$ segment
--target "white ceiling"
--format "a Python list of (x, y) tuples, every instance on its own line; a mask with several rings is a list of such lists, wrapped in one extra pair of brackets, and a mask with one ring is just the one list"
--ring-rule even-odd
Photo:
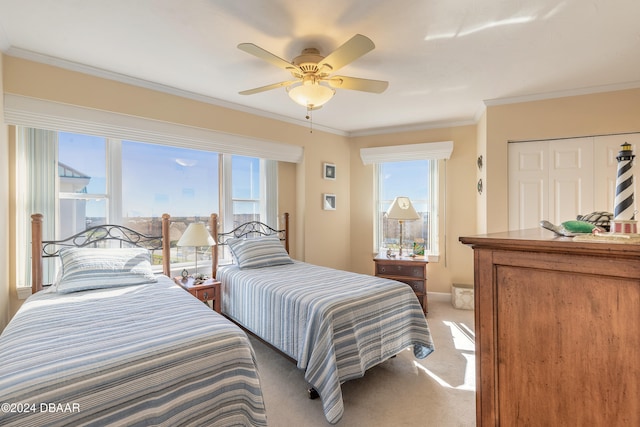
[(239, 91), (290, 79), (287, 72), (237, 49), (239, 43), (250, 42), (290, 61), (306, 47), (316, 47), (325, 56), (357, 33), (370, 37), (377, 48), (340, 70), (341, 75), (390, 81), (389, 88), (381, 95), (341, 89), (323, 108), (313, 113), (314, 126), (350, 135), (475, 122), (489, 100), (495, 103), (636, 87), (640, 87), (640, 0), (394, 0), (135, 0), (1, 0), (0, 5), (0, 49), (10, 55), (34, 59), (88, 72), (184, 94), (222, 105), (305, 124), (306, 110), (289, 99), (283, 88), (248, 96), (238, 95)]

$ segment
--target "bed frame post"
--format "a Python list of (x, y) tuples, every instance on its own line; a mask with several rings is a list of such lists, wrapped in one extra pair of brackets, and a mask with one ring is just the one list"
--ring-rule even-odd
[(42, 257), (42, 223), (43, 215), (37, 213), (31, 215), (31, 234), (32, 240), (31, 263), (32, 271), (31, 276), (32, 294), (37, 292), (42, 289), (43, 276)]
[(287, 253), (289, 253), (289, 214), (290, 213), (286, 212), (283, 215), (284, 219), (285, 239), (285, 248)]
[(212, 213), (210, 216), (210, 232), (216, 243), (216, 246), (211, 247), (212, 253), (212, 278), (216, 278), (218, 262), (219, 250), (218, 245), (217, 247), (219, 237), (218, 234), (218, 217), (216, 213)]
[(162, 254), (163, 272), (166, 276), (171, 277), (170, 262), (170, 223), (170, 215), (166, 213), (162, 215)]

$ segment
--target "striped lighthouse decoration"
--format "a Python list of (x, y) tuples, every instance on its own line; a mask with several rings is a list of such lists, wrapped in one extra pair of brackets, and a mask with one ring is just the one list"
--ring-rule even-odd
[(634, 191), (632, 167), (633, 160), (635, 156), (629, 143), (625, 142), (622, 146), (616, 158), (618, 162), (617, 170), (614, 215), (614, 219), (612, 228), (612, 232), (616, 233), (635, 234), (636, 228), (634, 198)]

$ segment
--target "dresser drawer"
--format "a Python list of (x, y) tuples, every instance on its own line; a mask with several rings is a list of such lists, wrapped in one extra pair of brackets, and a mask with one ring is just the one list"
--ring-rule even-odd
[(413, 277), (421, 279), (426, 279), (426, 268), (421, 265), (393, 264), (382, 264), (378, 263), (376, 266), (376, 275), (387, 276), (398, 276)]

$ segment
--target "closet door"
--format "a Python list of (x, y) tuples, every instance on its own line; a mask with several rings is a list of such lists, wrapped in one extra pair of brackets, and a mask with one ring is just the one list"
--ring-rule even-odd
[(550, 196), (548, 218), (544, 218), (556, 225), (568, 220), (574, 220), (578, 214), (586, 214), (594, 211), (594, 138), (588, 138), (580, 138), (550, 141), (548, 146), (549, 172), (548, 182)]
[(509, 230), (538, 228), (541, 220), (547, 220), (554, 224), (559, 224), (565, 221), (575, 219), (577, 215), (593, 212), (594, 200), (594, 178), (593, 137), (556, 140), (510, 143), (508, 148), (509, 162), (508, 170), (509, 182)]
[(548, 141), (532, 141), (530, 142), (509, 143), (508, 147), (509, 211), (509, 230), (515, 230), (539, 227), (540, 220), (548, 218), (549, 209), (548, 178)]

